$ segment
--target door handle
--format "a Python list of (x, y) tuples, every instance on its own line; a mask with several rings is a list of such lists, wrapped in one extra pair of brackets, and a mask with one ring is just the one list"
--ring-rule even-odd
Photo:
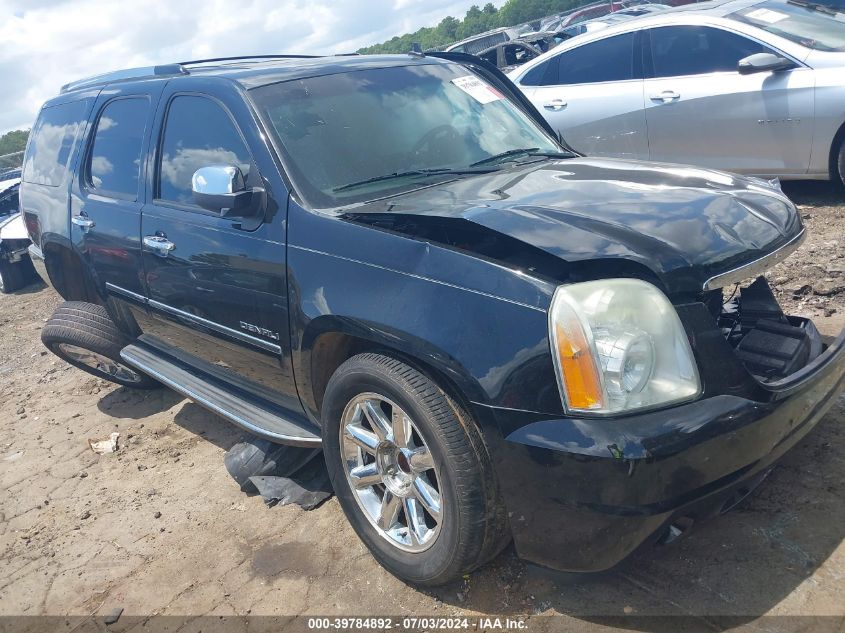
[(680, 98), (680, 94), (674, 91), (670, 90), (666, 90), (658, 94), (654, 94), (649, 97), (653, 101), (661, 101), (664, 103), (670, 103)]
[(157, 255), (165, 258), (169, 253), (171, 251), (175, 249), (175, 244), (169, 241), (166, 237), (157, 235), (143, 237), (143, 244)]
[(561, 99), (554, 99), (550, 101), (543, 104), (543, 107), (548, 110), (558, 111), (564, 108), (569, 104)]
[(85, 231), (95, 226), (95, 221), (91, 219), (86, 216), (80, 215), (72, 216), (71, 221), (73, 224), (79, 226)]

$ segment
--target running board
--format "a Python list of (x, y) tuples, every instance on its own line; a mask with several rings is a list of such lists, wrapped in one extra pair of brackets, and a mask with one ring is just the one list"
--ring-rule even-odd
[(186, 367), (172, 361), (148, 347), (137, 345), (128, 345), (121, 352), (121, 357), (126, 364), (154, 378), (175, 391), (242, 428), (258, 436), (280, 443), (294, 446), (313, 447), (321, 445), (321, 436), (318, 428), (306, 422), (295, 422), (282, 417), (268, 406), (262, 406), (246, 398), (226, 390), (210, 381), (204, 380)]

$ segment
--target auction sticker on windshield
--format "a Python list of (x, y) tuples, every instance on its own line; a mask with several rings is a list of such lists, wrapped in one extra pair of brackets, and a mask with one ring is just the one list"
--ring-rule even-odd
[(486, 104), (503, 98), (502, 94), (475, 76), (469, 75), (453, 79), (452, 83), (482, 104)]
[(773, 24), (789, 17), (788, 15), (777, 11), (762, 8), (751, 11), (745, 14), (747, 18), (756, 19), (771, 24)]

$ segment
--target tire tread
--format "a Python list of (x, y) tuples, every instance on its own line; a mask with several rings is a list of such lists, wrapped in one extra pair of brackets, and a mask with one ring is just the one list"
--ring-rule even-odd
[(430, 421), (437, 426), (445, 448), (446, 458), (450, 460), (455, 477), (454, 486), (458, 504), (463, 510), (460, 516), (468, 518), (468, 523), (459, 526), (459, 545), (456, 559), (440, 577), (416, 580), (417, 584), (438, 585), (454, 580), (486, 563), (500, 552), (511, 539), (506, 510), (501, 500), (493, 467), (480, 430), (475, 422), (459, 403), (427, 376), (398, 359), (374, 352), (366, 352), (353, 357), (343, 363), (329, 382), (327, 393), (331, 390), (335, 376), (344, 375), (350, 372), (381, 373), (411, 397), (415, 398), (430, 415)]
[(130, 387), (146, 389), (159, 387), (160, 383), (141, 373), (141, 382), (128, 382), (113, 378), (73, 361), (62, 354), (58, 347), (60, 343), (72, 344), (91, 350), (121, 363), (120, 352), (129, 343), (129, 339), (120, 331), (102, 306), (85, 302), (69, 301), (59, 305), (42, 330), (41, 335), (42, 343), (55, 354), (67, 362), (95, 376)]

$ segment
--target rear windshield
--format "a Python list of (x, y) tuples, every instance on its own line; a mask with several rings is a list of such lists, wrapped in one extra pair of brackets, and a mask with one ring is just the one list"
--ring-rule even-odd
[(91, 100), (79, 100), (63, 104), (46, 107), (42, 110), (33, 130), (24, 159), (23, 180), (30, 183), (58, 186), (63, 182), (76, 140), (87, 118)]
[(753, 5), (729, 15), (732, 19), (752, 25), (811, 49), (832, 52), (845, 52), (845, 14), (831, 8), (794, 0), (790, 2), (781, 2), (771, 1)]
[(373, 69), (290, 81), (253, 89), (253, 99), (285, 153), (294, 184), (310, 206), (318, 208), (337, 207), (408, 190), (433, 181), (386, 179), (364, 186), (348, 188), (348, 184), (414, 170), (466, 169), (476, 162), (510, 150), (530, 148), (543, 152), (560, 152), (560, 148), (519, 108), (465, 67), (457, 64), (433, 64)]

